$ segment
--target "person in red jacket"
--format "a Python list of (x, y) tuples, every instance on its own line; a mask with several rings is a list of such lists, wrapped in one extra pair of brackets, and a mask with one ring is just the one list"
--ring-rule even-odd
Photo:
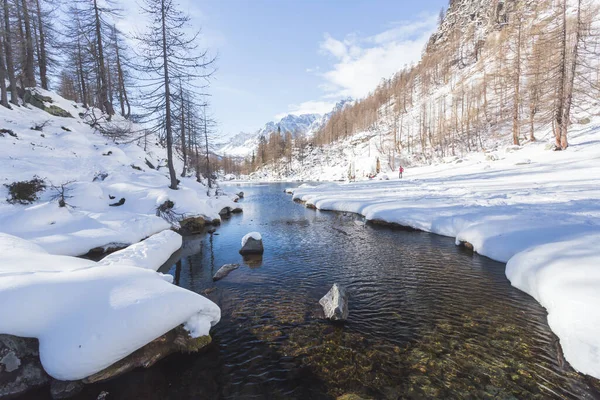
[(404, 170), (404, 169), (401, 165), (399, 168), (399, 179), (402, 179), (403, 175), (402, 177)]

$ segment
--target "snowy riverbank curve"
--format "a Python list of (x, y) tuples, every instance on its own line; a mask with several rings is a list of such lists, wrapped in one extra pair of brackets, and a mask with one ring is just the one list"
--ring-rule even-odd
[(195, 293), (173, 285), (161, 274), (155, 272), (181, 244), (181, 236), (171, 231), (164, 231), (143, 242), (108, 256), (100, 263), (71, 257), (51, 255), (42, 248), (25, 240), (6, 234), (0, 234), (0, 301), (4, 305), (0, 310), (0, 332), (17, 336), (38, 338), (40, 343), (40, 359), (47, 373), (58, 380), (78, 380), (99, 372), (177, 326), (184, 324), (192, 337), (207, 336), (212, 326), (220, 321), (220, 308), (211, 301)]
[[(411, 169), (411, 179), (323, 185), (313, 188), (300, 188), (293, 190), (293, 198), (317, 209), (357, 213), (370, 221), (394, 224), (456, 238), (456, 244), (468, 243), (480, 254), (507, 264), (506, 275), (513, 285), (533, 296), (547, 309), (549, 326), (559, 338), (566, 358), (576, 370), (600, 379), (600, 298), (600, 247), (600, 158), (600, 128), (585, 128), (574, 132), (569, 151), (561, 152), (546, 151), (544, 143), (529, 145), (515, 152), (507, 152), (504, 162), (493, 161), (481, 162), (478, 153), (467, 157), (460, 167), (430, 166)], [(532, 162), (526, 165), (517, 162), (525, 157)]]

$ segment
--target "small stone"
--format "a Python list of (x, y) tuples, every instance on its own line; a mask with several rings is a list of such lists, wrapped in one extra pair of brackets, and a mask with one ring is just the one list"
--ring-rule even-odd
[(219, 215), (222, 216), (226, 216), (230, 214), (231, 213), (231, 209), (230, 207), (226, 207), (219, 211)]
[(21, 363), (21, 360), (15, 355), (14, 351), (9, 351), (4, 357), (0, 358), (0, 364), (4, 364), (5, 368), (7, 372), (12, 372), (16, 370), (20, 367)]
[(216, 287), (210, 287), (212, 288), (208, 288), (203, 291), (203, 293), (205, 296), (209, 295), (215, 291), (216, 291)]
[(322, 307), (326, 318), (335, 321), (345, 321), (348, 317), (349, 310), (348, 309), (348, 297), (345, 288), (340, 286), (336, 282), (324, 297), (320, 299), (319, 303)]
[(217, 281), (224, 278), (230, 273), (234, 270), (238, 269), (240, 265), (238, 264), (226, 264), (221, 267), (216, 273), (213, 277), (213, 281)]

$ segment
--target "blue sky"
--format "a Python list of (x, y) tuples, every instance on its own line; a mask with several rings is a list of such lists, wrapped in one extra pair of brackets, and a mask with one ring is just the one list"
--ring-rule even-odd
[[(191, 14), (195, 26), (202, 28), (202, 45), (218, 55), (217, 72), (210, 88), (212, 114), (218, 119), (220, 135), (227, 136), (243, 131), (254, 131), (265, 123), (288, 113), (325, 112), (340, 98), (350, 96), (356, 98), (366, 95), (384, 77), (389, 77), (403, 65), (418, 60), (426, 40), (435, 28), (438, 12), (449, 0), (251, 0), (179, 0), (182, 7)], [(130, 12), (125, 23), (136, 25)]]

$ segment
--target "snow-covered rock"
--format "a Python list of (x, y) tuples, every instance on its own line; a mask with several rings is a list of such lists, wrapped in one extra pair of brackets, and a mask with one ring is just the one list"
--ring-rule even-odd
[(326, 318), (335, 321), (345, 321), (348, 317), (349, 312), (348, 307), (348, 297), (345, 288), (335, 283), (326, 295), (320, 299), (319, 303), (322, 307)]
[(242, 247), (239, 252), (243, 255), (258, 254), (263, 254), (264, 250), (262, 238), (261, 234), (258, 232), (250, 232), (243, 237), (241, 243)]
[(149, 269), (155, 271), (167, 261), (171, 255), (181, 248), (182, 244), (182, 237), (175, 232), (168, 230), (152, 236), (144, 241), (130, 246), (122, 250), (113, 253), (103, 258), (97, 265), (125, 266), (126, 265)]
[[(182, 243), (175, 233), (165, 232), (156, 237), (115, 254), (102, 263), (71, 257), (52, 255), (41, 247), (23, 239), (0, 233), (0, 333), (39, 339), (39, 354), (44, 369), (53, 378), (61, 380), (79, 380), (100, 372), (160, 336), (184, 323), (193, 337), (208, 336), (210, 328), (220, 320), (220, 308), (204, 297), (171, 284), (155, 271)], [(160, 245), (165, 253), (159, 252)]]

